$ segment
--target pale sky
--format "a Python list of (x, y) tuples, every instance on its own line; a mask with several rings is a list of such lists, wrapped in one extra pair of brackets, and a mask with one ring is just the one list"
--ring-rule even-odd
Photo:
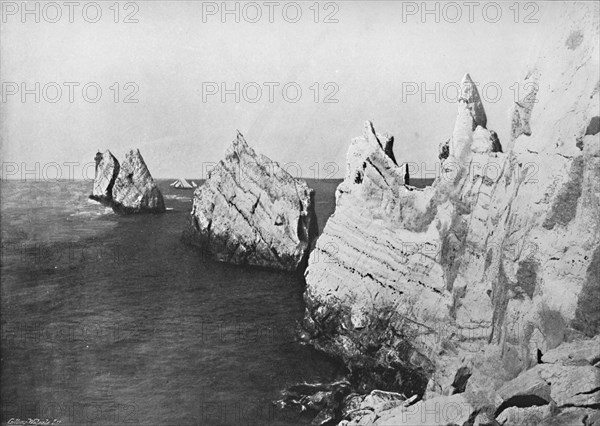
[[(40, 23), (34, 14), (22, 16), (20, 2), (2, 2), (0, 77), (3, 97), (0, 106), (1, 160), (33, 168), (35, 163), (91, 162), (97, 150), (110, 149), (120, 160), (128, 148), (139, 148), (154, 177), (203, 178), (203, 163), (220, 161), (239, 128), (254, 149), (281, 163), (297, 162), (304, 177), (315, 177), (316, 162), (323, 177), (343, 177), (346, 152), (352, 138), (361, 135), (364, 120), (373, 120), (376, 130), (395, 135), (395, 155), (399, 162), (436, 162), (438, 144), (451, 135), (456, 114), (454, 86), (467, 71), (475, 81), (488, 88), (483, 97), (489, 128), (497, 131), (502, 142), (509, 137), (509, 110), (514, 100), (516, 85), (523, 78), (533, 40), (559, 27), (561, 19), (550, 19), (545, 13), (559, 5), (545, 2), (521, 3), (518, 18), (510, 2), (500, 2), (502, 15), (495, 24), (496, 9), (487, 2), (478, 2), (470, 23), (467, 2), (456, 2), (462, 15), (456, 24), (444, 20), (454, 20), (457, 10), (430, 1), (428, 8), (439, 8), (439, 23), (434, 13), (421, 16), (422, 2), (362, 1), (319, 3), (319, 23), (315, 23), (314, 2), (298, 2), (303, 16), (294, 24), (295, 6), (287, 2), (240, 4), (240, 23), (235, 23), (235, 15), (220, 16), (220, 2), (203, 2), (163, 1), (120, 3), (116, 24), (114, 2), (98, 2), (103, 15), (94, 24), (95, 5), (82, 10), (89, 2), (81, 2), (73, 10), (73, 23), (69, 22), (69, 8), (60, 1), (61, 17), (56, 19), (57, 8), (44, 2), (28, 2), (30, 8), (40, 7)], [(81, 88), (90, 82), (103, 89), (96, 104), (85, 100)], [(234, 91), (236, 81), (240, 83), (240, 102), (236, 104), (233, 93), (221, 101), (221, 84)], [(22, 103), (22, 82), (35, 93), (35, 82), (40, 82), (39, 104), (32, 93)], [(339, 165), (338, 174), (332, 176), (325, 165), (330, 161)], [(262, 96), (254, 104), (255, 86), (263, 87)], [(296, 95), (295, 86), (303, 91), (298, 103), (288, 101)], [(74, 102), (69, 102), (69, 83), (80, 83), (73, 87)], [(130, 93), (139, 103), (123, 103), (123, 98)], [(281, 93), (285, 83), (290, 83), (287, 101)], [(422, 102), (421, 85), (432, 91)], [(273, 103), (266, 84), (275, 83)], [(54, 103), (48, 101), (57, 97), (56, 86), (62, 87), (61, 97)], [(252, 24), (257, 8), (262, 12), (261, 20)], [(121, 22), (131, 13), (138, 23)], [(338, 23), (321, 22), (331, 13)], [(207, 87), (220, 90), (215, 96), (206, 93)], [(338, 103), (323, 103), (327, 94)], [(273, 22), (269, 22), (269, 7), (273, 7)], [(96, 95), (92, 84), (88, 100)], [(418, 94), (405, 93), (416, 86)], [(119, 103), (113, 101), (118, 87)], [(435, 102), (436, 81), (440, 84)], [(237, 2), (227, 3), (234, 10)]]

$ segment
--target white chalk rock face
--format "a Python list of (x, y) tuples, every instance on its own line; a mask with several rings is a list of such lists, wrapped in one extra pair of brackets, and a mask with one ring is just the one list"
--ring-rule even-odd
[(112, 197), (113, 209), (118, 212), (126, 214), (137, 213), (161, 213), (166, 210), (162, 194), (153, 179), (145, 163), (143, 158), (138, 150), (130, 150), (126, 155), (125, 160), (121, 163), (119, 172), (112, 189)]
[(95, 176), (91, 198), (100, 201), (110, 201), (112, 198), (112, 189), (115, 180), (118, 175), (120, 167), (119, 163), (112, 153), (108, 150), (103, 153), (98, 152), (95, 159), (96, 163)]
[(184, 237), (187, 241), (198, 246), (208, 255), (224, 262), (260, 266), (293, 271), (305, 268), (308, 254), (318, 230), (314, 206), (314, 192), (304, 181), (295, 178), (266, 156), (257, 154), (247, 143), (239, 132), (224, 158), (211, 172), (207, 180), (195, 191), (190, 225)]
[(474, 153), (488, 153), (493, 152), (492, 136), (490, 131), (478, 125), (473, 134), (473, 139), (471, 147), (471, 151)]
[[(600, 172), (598, 125), (593, 122), (598, 113), (598, 3), (564, 6), (570, 23), (550, 50), (542, 49), (540, 59), (526, 77), (535, 76), (538, 87), (534, 109), (513, 121), (514, 147), (501, 153), (494, 133), (486, 129), (485, 111), (473, 88), (465, 89), (442, 173), (433, 186), (422, 190), (403, 185), (401, 170), (385, 155), (369, 122), (364, 137), (355, 139), (349, 148), (346, 178), (338, 188), (336, 210), (327, 223), (311, 255), (307, 271), (305, 330), (315, 347), (342, 358), (364, 386), (402, 392), (408, 395), (426, 392), (426, 397), (462, 391), (477, 393), (493, 401), (492, 391), (535, 364), (540, 355), (557, 347), (560, 343), (600, 334), (600, 275), (600, 221), (598, 212)], [(457, 379), (457, 371), (472, 371), (466, 384)]]
[[(569, 156), (578, 155), (584, 145), (583, 140), (587, 135), (598, 133), (599, 99), (598, 70), (600, 66), (598, 43), (598, 2), (581, 2), (572, 7), (549, 8), (547, 17), (543, 19), (548, 22), (561, 22), (561, 26), (551, 28), (552, 36), (540, 38), (540, 44), (534, 48), (535, 55), (519, 86), (521, 99), (515, 105), (513, 112), (513, 139), (509, 148), (522, 152), (539, 152), (558, 153)], [(564, 114), (568, 111), (572, 111), (567, 120)]]

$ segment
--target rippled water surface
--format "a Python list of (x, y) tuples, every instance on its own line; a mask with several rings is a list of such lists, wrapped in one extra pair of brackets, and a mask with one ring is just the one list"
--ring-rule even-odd
[[(311, 419), (276, 409), (272, 404), (283, 387), (301, 381), (313, 382), (335, 380), (342, 372), (340, 367), (296, 341), (296, 325), (303, 315), (303, 278), (294, 274), (221, 264), (201, 259), (199, 253), (179, 241), (190, 210), (192, 191), (173, 189), (167, 181), (159, 181), (169, 211), (164, 215), (118, 216), (109, 209), (88, 199), (91, 182), (1, 182), (1, 188), (2, 265), (1, 270), (2, 370), (2, 423), (12, 418), (45, 418), (61, 420), (61, 424), (122, 424), (134, 422), (144, 425), (247, 424), (299, 424)], [(317, 192), (316, 201), (320, 229), (334, 209), (336, 181), (308, 181)]]

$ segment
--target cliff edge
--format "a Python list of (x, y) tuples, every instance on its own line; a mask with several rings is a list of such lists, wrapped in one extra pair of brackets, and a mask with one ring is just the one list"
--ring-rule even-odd
[(352, 424), (471, 424), (485, 408), (491, 418), (506, 421), (513, 412), (533, 406), (545, 407), (540, 416), (578, 418), (594, 414), (600, 403), (599, 351), (574, 367), (566, 354), (560, 362), (545, 366), (543, 358), (566, 345), (598, 347), (600, 327), (600, 224), (598, 183), (600, 179), (598, 3), (567, 5), (561, 12), (566, 25), (538, 49), (538, 58), (528, 69), (520, 86), (528, 90), (514, 105), (511, 136), (502, 142), (487, 126), (488, 116), (469, 74), (464, 77), (455, 126), (448, 142), (441, 147), (442, 173), (431, 187), (418, 189), (404, 183), (401, 169), (387, 156), (371, 123), (367, 121), (362, 137), (354, 140), (349, 148), (346, 175), (336, 192), (337, 205), (311, 255), (306, 273), (305, 337), (316, 347), (345, 361), (358, 388), (363, 392), (380, 389), (419, 397), (419, 414), (438, 404), (464, 404), (472, 410), (452, 421), (422, 422), (405, 414), (411, 407), (401, 405), (396, 411), (345, 417)]

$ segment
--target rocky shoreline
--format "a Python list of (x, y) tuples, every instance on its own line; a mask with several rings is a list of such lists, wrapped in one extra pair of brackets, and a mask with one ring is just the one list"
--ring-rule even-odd
[[(359, 395), (342, 403), (340, 424), (455, 424), (459, 425), (600, 424), (600, 272), (600, 225), (598, 217), (600, 168), (599, 101), (598, 4), (566, 5), (561, 12), (567, 25), (538, 47), (539, 56), (527, 70), (520, 86), (529, 89), (515, 104), (511, 118), (511, 138), (502, 142), (488, 126), (488, 118), (475, 84), (467, 73), (462, 83), (463, 91), (452, 136), (441, 147), (442, 174), (432, 186), (421, 190), (408, 185), (395, 158), (389, 155), (392, 136), (377, 133), (372, 123), (366, 122), (362, 137), (353, 140), (348, 152), (346, 177), (336, 192), (337, 206), (310, 256), (306, 276), (305, 339), (323, 352), (342, 360), (350, 371), (349, 382)], [(396, 394), (392, 401), (373, 402), (373, 391)], [(334, 417), (318, 416), (314, 424), (332, 424)]]
[[(472, 77), (463, 76), (454, 127), (438, 151), (441, 173), (431, 187), (417, 188), (411, 185), (408, 169), (393, 153), (394, 135), (378, 132), (371, 120), (364, 123), (362, 136), (354, 139), (348, 148), (345, 179), (336, 189), (336, 208), (319, 238), (313, 190), (302, 180), (294, 178), (277, 163), (253, 150), (239, 131), (223, 159), (193, 193), (193, 207), (182, 239), (216, 261), (304, 273), (306, 284), (302, 340), (347, 366), (347, 378), (330, 384), (300, 384), (284, 390), (279, 405), (313, 413), (315, 425), (474, 425), (576, 424), (600, 426), (600, 200), (600, 139), (599, 4), (565, 5), (561, 12), (565, 26), (535, 49), (539, 52), (519, 84), (525, 94), (516, 101), (510, 117), (510, 136), (503, 140), (487, 125), (498, 117), (489, 117)], [(139, 152), (130, 151), (121, 165), (109, 151), (99, 154), (92, 198), (112, 206), (119, 213), (163, 212), (166, 206)]]

